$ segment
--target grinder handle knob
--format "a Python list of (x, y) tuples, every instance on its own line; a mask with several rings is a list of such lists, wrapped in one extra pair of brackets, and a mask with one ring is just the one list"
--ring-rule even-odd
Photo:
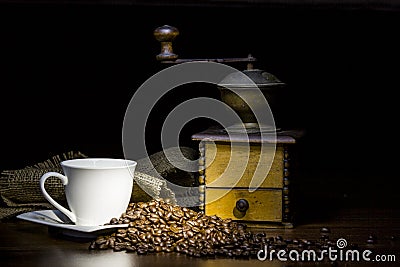
[(156, 40), (160, 42), (161, 44), (161, 52), (156, 57), (157, 60), (162, 61), (172, 61), (178, 58), (178, 54), (177, 56), (173, 51), (172, 45), (172, 41), (179, 35), (179, 30), (176, 28), (172, 26), (166, 25), (158, 27), (154, 30), (153, 34)]

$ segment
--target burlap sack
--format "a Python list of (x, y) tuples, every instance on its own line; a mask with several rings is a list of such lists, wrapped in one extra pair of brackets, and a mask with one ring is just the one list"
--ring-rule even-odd
[[(80, 152), (71, 151), (61, 155), (57, 155), (50, 159), (36, 164), (32, 166), (28, 166), (22, 169), (14, 170), (3, 170), (0, 177), (0, 195), (7, 207), (12, 207), (19, 208), (32, 206), (45, 207), (51, 207), (43, 196), (39, 186), (39, 181), (42, 175), (48, 172), (62, 172), (60, 161), (76, 158), (83, 158), (88, 157)], [(65, 204), (65, 198), (63, 186), (59, 178), (50, 177), (46, 183), (46, 188), (55, 200)]]
[[(64, 160), (88, 157), (80, 152), (71, 151), (60, 155), (55, 156), (43, 162), (17, 170), (2, 170), (0, 177), (0, 220), (4, 220), (12, 218), (21, 213), (35, 210), (46, 209), (55, 209), (43, 196), (39, 186), (39, 181), (42, 175), (48, 172), (53, 171), (63, 173), (60, 163)], [(174, 192), (168, 187), (168, 181), (187, 186), (195, 185), (197, 180), (194, 173), (190, 173), (178, 170), (166, 159), (163, 152), (158, 152), (145, 159), (137, 160), (138, 163), (134, 178), (134, 187), (131, 199), (132, 202), (147, 201), (153, 198), (161, 198), (168, 199), (173, 203), (177, 203), (176, 196)], [(59, 179), (51, 177), (46, 182), (46, 189), (51, 196), (58, 202), (66, 206), (67, 205), (64, 192), (64, 187)], [(197, 152), (193, 149), (185, 147), (181, 149), (183, 155), (189, 159), (195, 159)], [(198, 190), (193, 190), (195, 195)], [(180, 200), (184, 196), (178, 196)]]

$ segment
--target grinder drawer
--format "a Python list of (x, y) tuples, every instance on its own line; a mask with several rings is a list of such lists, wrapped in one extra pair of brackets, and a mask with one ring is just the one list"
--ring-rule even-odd
[[(258, 189), (253, 192), (249, 192), (248, 189), (239, 189), (235, 188), (230, 190), (229, 189), (215, 188), (207, 188), (205, 194), (206, 205), (205, 206), (205, 214), (210, 216), (218, 214), (217, 215), (222, 218), (231, 218), (235, 220), (253, 221), (278, 222), (282, 221), (282, 190), (276, 189)], [(222, 197), (210, 203), (207, 202), (221, 195), (224, 195)]]
[[(250, 183), (253, 178), (257, 167), (263, 168), (263, 165), (266, 169), (268, 165), (267, 163), (271, 164), (269, 172), (266, 177), (262, 175), (256, 178), (263, 181), (260, 187), (269, 188), (283, 188), (283, 181), (282, 177), (284, 169), (284, 154), (283, 147), (278, 145), (274, 154), (265, 152), (261, 155), (261, 148), (258, 144), (250, 146), (249, 154), (245, 152), (246, 144), (238, 144), (232, 149), (229, 144), (219, 143), (216, 146), (206, 143), (205, 148), (205, 160), (207, 164), (210, 163), (206, 170), (206, 184), (215, 187), (249, 187)], [(232, 175), (236, 175), (236, 173), (240, 173), (240, 166), (248, 160), (247, 165), (242, 176), (238, 179), (234, 179), (229, 175), (225, 174), (224, 178), (221, 177), (228, 167), (228, 163), (232, 164)], [(266, 144), (263, 149), (268, 149)], [(257, 165), (261, 163), (261, 167)]]

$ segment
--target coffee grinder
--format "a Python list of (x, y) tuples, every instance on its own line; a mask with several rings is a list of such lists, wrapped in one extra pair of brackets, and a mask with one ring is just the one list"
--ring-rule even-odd
[[(254, 227), (287, 228), (293, 227), (294, 217), (292, 198), (293, 194), (290, 182), (293, 176), (290, 170), (291, 162), (289, 151), (303, 135), (303, 131), (295, 129), (284, 129), (279, 126), (264, 124), (259, 124), (247, 104), (240, 97), (227, 87), (239, 90), (250, 99), (252, 108), (257, 107), (257, 96), (254, 92), (254, 83), (259, 88), (271, 107), (273, 113), (279, 112), (281, 100), (280, 93), (285, 88), (285, 84), (272, 74), (254, 67), (257, 59), (251, 55), (241, 58), (181, 59), (174, 53), (172, 43), (179, 34), (179, 30), (173, 26), (165, 25), (154, 29), (154, 36), (161, 44), (161, 52), (155, 57), (161, 64), (170, 65), (192, 62), (215, 62), (224, 64), (243, 63), (247, 67), (241, 72), (253, 81), (251, 85), (245, 81), (241, 81), (243, 75), (232, 74), (225, 77), (217, 87), (220, 93), (221, 100), (235, 111), (242, 121), (242, 125), (231, 125), (228, 130), (216, 126), (192, 135), (191, 140), (199, 142), (200, 157), (198, 161), (199, 169), (198, 175), (199, 189), (199, 208), (204, 211), (206, 215), (216, 215), (222, 218), (230, 218), (250, 224)], [(232, 153), (239, 156), (235, 159), (241, 162), (240, 155), (245, 155), (242, 150), (242, 143), (250, 147), (250, 154), (247, 153), (247, 166), (241, 177), (232, 177), (238, 181), (233, 187), (227, 180), (217, 181), (227, 167)], [(250, 180), (257, 166), (264, 162), (270, 162), (269, 171), (263, 181), (256, 189), (252, 190)], [(274, 153), (261, 155), (261, 145), (266, 145), (274, 143)], [(269, 136), (261, 133), (274, 133)], [(221, 196), (210, 202), (217, 195)], [(242, 133), (247, 134), (244, 139)]]

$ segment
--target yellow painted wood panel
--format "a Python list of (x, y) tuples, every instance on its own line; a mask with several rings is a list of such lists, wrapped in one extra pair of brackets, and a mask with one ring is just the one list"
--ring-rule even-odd
[[(246, 189), (237, 189), (229, 190), (225, 189), (207, 188), (205, 196), (206, 199), (205, 214), (211, 216), (216, 215), (222, 218), (231, 218), (237, 220), (255, 221), (276, 222), (282, 222), (282, 190), (274, 189), (259, 189), (253, 192), (250, 192)], [(236, 205), (236, 202), (240, 199), (245, 199), (249, 202), (249, 207), (244, 217), (240, 218), (235, 217), (234, 209)], [(216, 199), (218, 195), (225, 194), (223, 197), (210, 203), (206, 200)]]
[[(216, 145), (210, 143), (206, 143), (205, 148), (205, 160), (206, 166), (209, 165), (206, 169), (206, 184), (212, 187), (249, 187), (253, 178), (257, 181), (259, 181), (258, 186), (266, 188), (283, 188), (283, 146), (276, 146), (276, 151), (273, 146), (268, 147), (264, 146), (264, 152), (260, 158), (260, 144), (250, 144), (248, 154), (245, 144), (236, 144), (232, 147), (226, 143), (216, 143)], [(261, 163), (260, 169), (262, 173), (256, 173), (254, 172), (259, 162)], [(266, 172), (264, 167), (271, 166), (269, 172)], [(247, 166), (244, 164), (248, 158)], [(228, 162), (230, 165), (228, 169)], [(242, 176), (239, 175), (243, 172)]]

